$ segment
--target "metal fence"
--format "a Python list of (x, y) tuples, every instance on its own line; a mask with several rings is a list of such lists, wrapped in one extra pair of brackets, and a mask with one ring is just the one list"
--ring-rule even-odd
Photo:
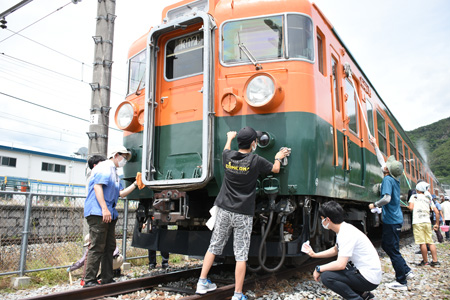
[[(42, 271), (59, 268), (66, 268), (79, 259), (83, 254), (84, 235), (89, 232), (84, 216), (84, 197), (71, 195), (39, 194), (27, 192), (16, 192), (0, 191), (0, 276), (5, 275), (19, 274), (21, 276), (28, 272)], [(126, 199), (120, 199), (116, 208), (120, 214), (116, 226), (117, 244), (125, 260), (146, 257), (148, 253), (147, 250), (135, 248), (130, 246), (133, 228), (137, 203)]]

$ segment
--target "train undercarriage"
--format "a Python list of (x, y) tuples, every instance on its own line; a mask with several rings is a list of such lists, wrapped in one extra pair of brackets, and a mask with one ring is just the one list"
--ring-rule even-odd
[[(279, 196), (276, 190), (266, 190), (257, 198), (249, 254), (249, 270), (271, 272), (275, 271), (284, 265), (300, 265), (309, 257), (300, 251), (302, 244), (308, 240), (315, 251), (320, 251), (335, 245), (335, 233), (322, 228), (319, 213), (319, 208), (322, 203), (331, 200), (335, 200), (341, 204), (346, 212), (346, 222), (351, 223), (372, 238), (378, 240), (381, 236), (381, 214), (371, 213), (367, 208), (367, 202), (333, 199), (315, 196)], [(208, 230), (206, 223), (210, 216), (209, 211), (213, 204), (214, 199), (207, 197), (206, 191), (181, 192), (177, 190), (167, 190), (154, 194), (154, 200), (142, 200), (136, 214), (137, 218), (133, 238), (133, 246), (143, 248), (193, 256), (203, 257), (208, 247), (212, 231)], [(231, 235), (222, 255), (226, 261), (234, 261), (233, 246), (233, 239)], [(405, 222), (402, 230), (411, 230), (411, 214), (404, 213)]]

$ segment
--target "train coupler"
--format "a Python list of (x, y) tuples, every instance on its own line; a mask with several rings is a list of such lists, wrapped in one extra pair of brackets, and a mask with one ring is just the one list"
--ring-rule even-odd
[(187, 197), (186, 192), (181, 192), (177, 190), (165, 190), (154, 194), (154, 198), (153, 207), (155, 211), (154, 216), (154, 220), (160, 220), (164, 222), (176, 222), (176, 221), (189, 219), (188, 215), (189, 209), (189, 205)]

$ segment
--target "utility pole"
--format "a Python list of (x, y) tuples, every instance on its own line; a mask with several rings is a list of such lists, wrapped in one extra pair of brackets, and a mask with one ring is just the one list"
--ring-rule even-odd
[(95, 45), (95, 50), (93, 66), (93, 80), (90, 84), (92, 91), (90, 114), (90, 123), (88, 135), (89, 141), (88, 157), (95, 154), (106, 155), (108, 143), (108, 134), (110, 103), (111, 82), (113, 45), (115, 13), (115, 0), (98, 0), (96, 34), (93, 38)]

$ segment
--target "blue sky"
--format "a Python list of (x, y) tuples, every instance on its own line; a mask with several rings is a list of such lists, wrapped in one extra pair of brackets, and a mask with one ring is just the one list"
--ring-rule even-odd
[[(450, 92), (448, 88), (450, 77), (450, 1), (444, 0), (419, 1), (415, 0), (378, 1), (346, 0), (316, 0), (315, 2), (334, 26), (378, 92), (405, 130), (411, 130), (450, 117)], [(85, 0), (75, 5), (69, 0), (36, 0), (6, 17), (8, 30), (0, 30), (0, 92), (58, 110), (88, 120), (91, 100), (91, 90), (88, 84), (91, 80), (94, 45), (92, 38), (95, 34), (97, 1)], [(0, 94), (0, 144), (70, 155), (87, 144), (88, 123), (43, 109), (13, 98)], [(115, 109), (125, 97), (127, 68), (126, 63), (128, 49), (132, 42), (145, 33), (151, 26), (160, 22), (162, 7), (177, 1), (131, 0), (117, 1), (114, 44), (110, 126), (115, 127), (114, 118)], [(122, 132), (110, 130), (110, 145), (121, 143)], [(1, 0), (0, 13), (16, 4), (20, 0)], [(9, 36), (43, 17), (39, 22), (20, 32), (20, 35)]]

